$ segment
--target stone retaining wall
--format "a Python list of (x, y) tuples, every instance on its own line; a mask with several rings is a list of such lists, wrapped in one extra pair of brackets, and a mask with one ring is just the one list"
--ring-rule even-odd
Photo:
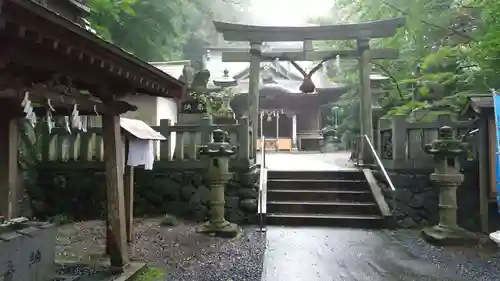
[[(208, 203), (210, 192), (209, 183), (203, 170), (190, 170), (156, 169), (152, 171), (145, 171), (141, 169), (136, 169), (135, 176), (135, 192), (134, 205), (135, 216), (146, 216), (159, 215), (167, 213), (187, 219), (198, 221), (204, 221), (208, 215)], [(102, 218), (105, 210), (105, 177), (103, 171), (96, 169), (71, 169), (70, 163), (67, 168), (55, 169), (39, 168), (36, 186), (31, 192), (33, 214), (40, 218), (62, 214), (77, 220), (82, 220)], [(256, 217), (258, 188), (258, 168), (246, 173), (235, 173), (232, 180), (226, 185), (226, 218), (232, 222), (241, 223), (253, 223)]]
[[(387, 171), (396, 189), (396, 204), (394, 204), (394, 194), (390, 189), (383, 177), (381, 173), (375, 172), (374, 175), (382, 189), (387, 202), (396, 218), (398, 227), (410, 228), (436, 224), (439, 220), (439, 191), (430, 180), (429, 176), (432, 170), (394, 171)], [(468, 162), (462, 172), (464, 173), (464, 182), (457, 190), (457, 198), (458, 208), (457, 212), (458, 220), (458, 224), (462, 227), (472, 231), (480, 231), (479, 203), (478, 166), (476, 162)]]

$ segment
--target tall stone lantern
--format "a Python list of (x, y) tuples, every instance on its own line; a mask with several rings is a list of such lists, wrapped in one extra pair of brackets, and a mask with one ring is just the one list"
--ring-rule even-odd
[(217, 87), (220, 87), (222, 94), (221, 100), (222, 104), (216, 116), (214, 116), (217, 124), (233, 124), (235, 121), (235, 115), (230, 105), (231, 100), (232, 98), (231, 94), (233, 89), (232, 88), (238, 85), (238, 81), (229, 75), (229, 72), (226, 68), (223, 73), (223, 76), (218, 79), (214, 79), (213, 82)]
[(213, 141), (200, 148), (200, 154), (209, 156), (209, 163), (208, 174), (211, 185), (210, 183), (209, 220), (198, 227), (197, 231), (201, 233), (206, 233), (212, 235), (223, 237), (235, 237), (240, 232), (240, 228), (236, 225), (225, 220), (224, 213), (225, 198), (224, 190), (225, 184), (230, 180), (232, 175), (229, 171), (229, 157), (235, 153), (235, 147), (228, 142), (228, 133), (219, 129), (213, 131)]
[(462, 244), (465, 242), (472, 242), (476, 240), (476, 236), (472, 233), (458, 226), (457, 221), (457, 205), (456, 190), (463, 181), (465, 177), (460, 172), (459, 161), (458, 157), (465, 154), (466, 148), (466, 144), (459, 139), (454, 137), (453, 128), (449, 126), (444, 126), (439, 129), (438, 139), (424, 146), (426, 153), (433, 155), (435, 163), (435, 167), (434, 172), (430, 175), (430, 179), (439, 190), (439, 224), (423, 229), (423, 235), (426, 240), (432, 243), (443, 245), (449, 245)]

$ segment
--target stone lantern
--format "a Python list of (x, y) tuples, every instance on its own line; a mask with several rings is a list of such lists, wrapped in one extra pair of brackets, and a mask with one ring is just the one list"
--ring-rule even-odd
[(321, 132), (323, 137), (321, 150), (323, 153), (328, 152), (334, 152), (339, 150), (340, 137), (339, 139), (338, 134), (338, 130), (332, 127), (324, 127)]
[(466, 148), (466, 144), (459, 139), (454, 137), (453, 128), (449, 126), (444, 126), (439, 129), (438, 139), (431, 142), (424, 147), (426, 153), (433, 155), (435, 163), (435, 167), (434, 172), (430, 175), (430, 179), (439, 190), (439, 224), (423, 229), (423, 236), (430, 242), (443, 245), (463, 244), (465, 242), (470, 242), (475, 241), (476, 237), (474, 234), (462, 228), (457, 225), (457, 206), (456, 189), (464, 181), (464, 176), (460, 173), (459, 160), (459, 156), (464, 155)]
[(225, 69), (222, 77), (213, 80), (214, 85), (221, 88), (222, 94), (221, 100), (222, 104), (215, 117), (216, 123), (219, 124), (223, 124), (234, 123), (235, 119), (235, 115), (230, 105), (231, 100), (232, 98), (231, 94), (232, 88), (238, 85), (238, 81), (233, 78), (229, 75), (229, 70)]
[(229, 171), (229, 157), (235, 153), (235, 147), (228, 142), (228, 133), (220, 129), (213, 131), (213, 141), (200, 148), (200, 154), (209, 156), (209, 165), (208, 172), (210, 184), (209, 221), (202, 224), (197, 230), (199, 232), (224, 237), (234, 237), (240, 232), (240, 228), (236, 225), (225, 220), (224, 213), (225, 198), (224, 190), (225, 184), (230, 180), (232, 175)]

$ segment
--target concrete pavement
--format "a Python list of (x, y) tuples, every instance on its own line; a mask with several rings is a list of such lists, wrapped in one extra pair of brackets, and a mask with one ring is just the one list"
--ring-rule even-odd
[(264, 256), (263, 281), (414, 281), (461, 281), (472, 280), (459, 275), (452, 270), (447, 269), (431, 262), (425, 258), (413, 255), (400, 243), (388, 236), (384, 230), (357, 230), (351, 229), (315, 228), (269, 227), (267, 235), (267, 247)]
[[(292, 152), (266, 152), (266, 164), (269, 170), (300, 170), (304, 171), (313, 170), (342, 170), (348, 168), (348, 160), (350, 156), (350, 152), (324, 153), (293, 152)], [(258, 153), (257, 162), (261, 164), (260, 153)]]

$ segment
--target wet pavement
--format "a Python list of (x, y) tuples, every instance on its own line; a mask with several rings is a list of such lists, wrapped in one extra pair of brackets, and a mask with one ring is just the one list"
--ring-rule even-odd
[[(480, 267), (491, 262), (500, 264), (497, 258), (493, 256), (485, 259), (479, 258), (476, 262), (472, 257), (464, 260), (462, 256), (455, 257), (452, 252), (441, 253), (436, 259), (431, 258), (434, 250), (423, 245), (415, 246), (414, 252), (388, 231), (380, 230), (363, 230), (324, 228), (269, 227), (267, 235), (267, 247), (264, 257), (263, 281), (324, 281), (328, 280), (343, 281), (458, 281), (475, 280), (488, 281), (499, 280), (498, 266)], [(467, 262), (478, 263), (460, 268), (462, 264)], [(403, 236), (415, 242), (417, 239), (404, 235)]]
[[(349, 165), (348, 160), (350, 156), (350, 152), (325, 153), (303, 152), (266, 152), (266, 166), (271, 170), (300, 170), (304, 171), (313, 170), (342, 170), (347, 169)], [(260, 154), (258, 152), (257, 162), (261, 164)]]
[[(419, 231), (411, 230), (362, 230), (341, 228), (277, 227), (268, 227), (262, 281), (414, 281), (500, 281), (500, 250), (494, 246), (468, 248), (464, 247), (447, 248), (431, 246), (420, 238)], [(281, 153), (267, 153), (266, 158), (267, 167), (271, 170), (334, 170), (353, 169), (349, 162), (350, 152), (324, 153)]]

